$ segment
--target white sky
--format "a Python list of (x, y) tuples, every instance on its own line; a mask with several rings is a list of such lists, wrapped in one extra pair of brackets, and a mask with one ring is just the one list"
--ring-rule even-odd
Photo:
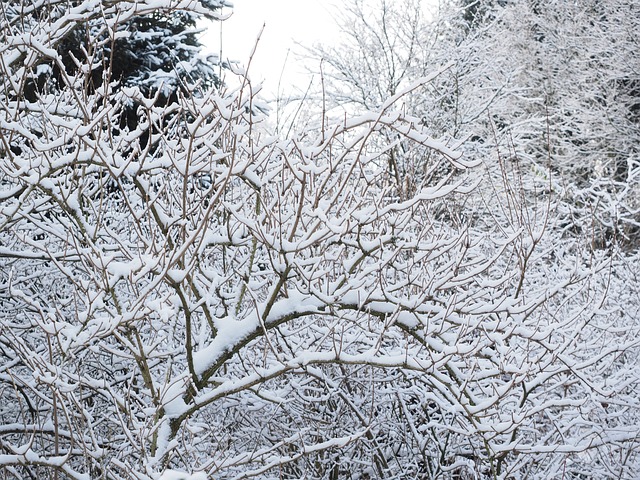
[(307, 46), (318, 42), (331, 43), (338, 36), (338, 30), (332, 15), (335, 11), (334, 0), (232, 0), (234, 5), (232, 17), (227, 20), (212, 26), (202, 41), (217, 53), (220, 43), (220, 33), (222, 33), (222, 58), (239, 61), (245, 67), (248, 63), (251, 51), (264, 23), (264, 30), (249, 69), (249, 75), (253, 82), (265, 80), (263, 94), (266, 98), (274, 98), (278, 93), (278, 83), (282, 73), (282, 79), (279, 92), (285, 96), (295, 87), (304, 90), (310, 80), (296, 62), (295, 55), (291, 51), (296, 49), (296, 41)]

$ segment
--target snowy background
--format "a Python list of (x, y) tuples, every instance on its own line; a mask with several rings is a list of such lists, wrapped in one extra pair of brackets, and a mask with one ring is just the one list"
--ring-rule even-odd
[(268, 98), (274, 98), (279, 93), (284, 96), (289, 95), (294, 88), (305, 89), (310, 80), (295, 53), (301, 51), (300, 45), (311, 46), (319, 41), (328, 46), (335, 42), (339, 34), (335, 19), (336, 8), (332, 0), (276, 0), (268, 2), (261, 0), (236, 0), (230, 18), (225, 21), (207, 25), (208, 30), (203, 36), (203, 41), (213, 52), (218, 53), (222, 43), (222, 57), (226, 60), (237, 61), (241, 65), (247, 65), (252, 51), (264, 24), (255, 55), (251, 62), (249, 73), (253, 81), (264, 80), (263, 95)]

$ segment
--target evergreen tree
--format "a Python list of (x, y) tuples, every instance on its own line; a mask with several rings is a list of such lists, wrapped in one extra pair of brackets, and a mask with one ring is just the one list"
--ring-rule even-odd
[[(187, 86), (199, 85), (204, 88), (219, 84), (220, 80), (217, 75), (218, 59), (212, 55), (204, 59), (200, 54), (201, 47), (196, 26), (199, 17), (218, 18), (221, 8), (231, 5), (225, 0), (200, 0), (198, 8), (180, 11), (179, 6), (162, 9), (148, 9), (148, 14), (134, 2), (123, 2), (131, 14), (129, 19), (114, 26), (113, 30), (105, 29), (99, 14), (87, 15), (86, 21), (76, 23), (60, 40), (54, 47), (60, 58), (59, 62), (52, 61), (41, 65), (25, 88), (25, 97), (33, 101), (40, 93), (55, 93), (63, 82), (62, 76), (74, 76), (80, 73), (79, 66), (87, 64), (91, 65), (91, 75), (85, 87), (93, 92), (107, 82), (117, 82), (120, 87), (137, 87), (145, 97), (155, 97), (155, 105), (165, 105), (175, 102), (178, 92), (192, 92)], [(24, 6), (26, 0), (21, 0), (5, 6), (5, 12), (23, 20), (25, 7), (29, 10), (34, 21), (42, 22), (42, 17), (48, 17), (50, 21), (62, 21), (64, 13), (70, 10), (68, 3), (61, 7), (34, 4), (32, 8)], [(127, 116), (127, 125), (132, 126), (137, 122), (136, 107), (132, 106)], [(83, 2), (74, 1), (71, 6), (79, 8)], [(142, 14), (135, 14), (138, 9)]]
[[(63, 3), (35, 2), (28, 0), (12, 0), (0, 5), (0, 13), (5, 21), (5, 39), (14, 43), (24, 41), (26, 47), (22, 56), (14, 60), (11, 66), (17, 68), (22, 65), (24, 76), (19, 96), (34, 104), (46, 97), (53, 99), (70, 88), (87, 100), (96, 93), (108, 97), (106, 92), (126, 88), (139, 89), (138, 98), (153, 99), (151, 103), (134, 100), (122, 106), (112, 128), (133, 131), (140, 121), (139, 108), (142, 104), (163, 108), (176, 103), (180, 95), (190, 97), (220, 84), (218, 72), (220, 65), (217, 56), (202, 57), (196, 22), (201, 18), (222, 19), (222, 8), (232, 6), (227, 0), (199, 0), (188, 5), (172, 0), (156, 4), (128, 0), (116, 2), (104, 1), (100, 5), (82, 0), (71, 0)], [(47, 43), (40, 47), (47, 50), (45, 55), (29, 54), (30, 48), (25, 32), (37, 36), (46, 33)], [(148, 145), (152, 132), (158, 131), (159, 125), (149, 125), (138, 138), (141, 149)], [(18, 142), (12, 141), (9, 148), (15, 153), (20, 153), (23, 148)], [(36, 123), (30, 127), (37, 137), (43, 135), (40, 126)], [(50, 26), (50, 32), (43, 32), (42, 24)], [(163, 117), (166, 122), (174, 113), (168, 112)], [(0, 86), (0, 90), (8, 92), (13, 88)], [(109, 24), (104, 21), (105, 17), (113, 17)]]

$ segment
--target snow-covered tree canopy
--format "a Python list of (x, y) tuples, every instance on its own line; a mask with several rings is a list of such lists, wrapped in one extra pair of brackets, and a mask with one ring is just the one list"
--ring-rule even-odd
[[(406, 103), (428, 89), (452, 68), (444, 64), (403, 85), (372, 108), (332, 121), (319, 112), (314, 122), (284, 138), (269, 136), (248, 79), (233, 91), (183, 79), (172, 103), (156, 102), (160, 91), (112, 77), (112, 64), (102, 64), (101, 82), (95, 83), (96, 58), (88, 51), (68, 70), (58, 47), (71, 33), (87, 25), (87, 45), (110, 45), (132, 33), (119, 28), (142, 16), (211, 14), (210, 6), (192, 0), (96, 1), (80, 2), (4, 3), (0, 22), (0, 448), (0, 472), (9, 478), (135, 479), (282, 478), (560, 478), (564, 473), (631, 478), (638, 468), (638, 321), (638, 289), (628, 286), (639, 267), (631, 262), (625, 270), (605, 251), (590, 251), (551, 235), (558, 198), (550, 187), (531, 202), (514, 167), (504, 164), (502, 178), (483, 183), (482, 159), (461, 154), (462, 146), (447, 138), (434, 138), (422, 118), (411, 115)], [(420, 172), (405, 185), (390, 158), (420, 160)], [(24, 88), (52, 65), (60, 71), (55, 90)], [(135, 104), (136, 122), (123, 121)], [(610, 291), (626, 297), (612, 303)]]
[[(549, 168), (556, 181), (552, 188), (564, 198), (558, 217), (573, 237), (582, 236), (597, 247), (616, 243), (632, 250), (640, 244), (640, 124), (639, 120), (640, 82), (639, 57), (640, 4), (625, 0), (569, 2), (531, 0), (512, 2), (490, 0), (442, 2), (439, 14), (427, 11), (423, 0), (375, 1), (349, 0), (343, 8), (343, 41), (335, 46), (310, 49), (313, 69), (321, 70), (331, 95), (325, 95), (329, 109), (351, 111), (379, 106), (387, 96), (444, 63), (452, 64), (448, 71), (407, 103), (408, 110), (430, 128), (433, 134), (468, 139), (460, 151), (486, 161), (499, 150), (503, 157), (521, 161), (525, 170), (542, 171)], [(410, 175), (416, 162), (412, 159), (403, 170)]]

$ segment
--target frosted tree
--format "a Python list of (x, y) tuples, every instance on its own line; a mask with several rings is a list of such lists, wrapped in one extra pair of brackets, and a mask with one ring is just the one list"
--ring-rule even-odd
[[(494, 193), (502, 212), (478, 222), (468, 204), (477, 200), (480, 160), (463, 156), (447, 138), (433, 139), (423, 121), (406, 110), (406, 102), (438, 80), (437, 74), (410, 82), (370, 109), (331, 121), (322, 116), (288, 138), (268, 137), (248, 80), (232, 91), (188, 83), (171, 104), (161, 104), (141, 87), (124, 86), (105, 71), (100, 88), (87, 88), (94, 73), (89, 55), (71, 72), (62, 68), (57, 46), (72, 29), (96, 21), (88, 44), (127, 35), (119, 26), (140, 15), (211, 12), (198, 2), (179, 0), (73, 3), (61, 16), (1, 17), (0, 174), (0, 468), (4, 476), (18, 478), (200, 479), (205, 478), (299, 478), (524, 477), (528, 470), (540, 479), (561, 476), (563, 471), (630, 477), (637, 468), (637, 371), (638, 327), (606, 301), (607, 291), (625, 282), (608, 269), (610, 258), (557, 245), (545, 234), (554, 202), (544, 196), (533, 206), (511, 182), (495, 183)], [(388, 153), (400, 144), (407, 155), (430, 154), (425, 173), (403, 191), (388, 173)], [(62, 76), (55, 94), (39, 89), (27, 100), (22, 89), (46, 62), (58, 65)], [(122, 123), (131, 105), (138, 105), (135, 124)], [(630, 305), (638, 290), (627, 289)]]
[[(638, 286), (631, 260), (616, 250), (615, 245), (632, 246), (637, 212), (635, 190), (637, 175), (635, 147), (627, 142), (638, 133), (632, 82), (624, 92), (614, 78), (634, 77), (635, 52), (632, 26), (638, 17), (627, 2), (612, 3), (592, 9), (573, 4), (578, 11), (568, 15), (562, 4), (543, 6), (544, 2), (469, 2), (474, 9), (473, 19), (457, 5), (445, 5), (439, 15), (429, 19), (419, 2), (377, 2), (375, 11), (353, 0), (344, 10), (350, 12), (344, 22), (345, 44), (332, 48), (317, 48), (311, 52), (312, 65), (320, 65), (324, 89), (319, 95), (322, 111), (356, 111), (381, 101), (390, 84), (407, 84), (431, 69), (446, 65), (445, 71), (403, 106), (434, 133), (466, 140), (459, 148), (467, 158), (481, 158), (483, 165), (474, 172), (485, 180), (465, 199), (451, 198), (438, 216), (451, 222), (462, 221), (483, 232), (492, 232), (499, 223), (526, 232), (524, 241), (518, 243), (518, 268), (523, 269), (516, 290), (524, 297), (565, 277), (560, 271), (586, 257), (590, 249), (608, 246), (611, 250), (596, 252), (602, 259), (610, 255), (611, 267), (596, 274), (590, 285), (608, 285), (573, 296), (566, 289), (555, 298), (578, 309), (576, 315), (558, 314), (568, 322), (554, 326), (562, 337), (577, 339), (575, 355), (582, 358), (596, 353), (594, 340), (617, 343), (615, 330), (623, 325), (637, 325), (637, 306), (628, 302), (628, 290), (637, 296)], [(619, 473), (608, 460), (597, 457), (609, 455), (607, 447), (598, 448), (593, 455), (539, 455), (535, 461), (528, 457), (530, 474), (545, 478), (563, 475), (559, 463), (565, 461), (564, 472), (590, 471), (584, 462), (596, 461)], [(416, 165), (430, 165), (429, 156), (398, 148), (390, 156), (399, 167), (398, 185), (418, 179)], [(620, 313), (594, 329), (580, 326), (589, 316), (580, 304), (594, 302)], [(497, 476), (516, 475), (517, 450), (496, 455), (490, 470)], [(430, 476), (442, 475), (442, 459), (433, 451), (425, 454)], [(618, 416), (622, 430), (636, 423), (637, 406)], [(622, 160), (624, 181), (612, 170), (614, 156)], [(548, 452), (575, 448), (557, 437), (557, 447), (546, 446)], [(618, 452), (624, 458), (636, 448), (632, 442)], [(590, 50), (577, 46), (588, 38)], [(577, 396), (589, 397), (590, 385)], [(397, 65), (405, 68), (384, 68), (379, 65)], [(609, 320), (619, 327), (605, 327)], [(396, 169), (387, 167), (391, 178)], [(599, 470), (593, 476), (608, 475)], [(438, 431), (430, 438), (441, 438)], [(610, 332), (602, 338), (600, 331)]]
[(565, 196), (563, 225), (575, 234), (591, 237), (592, 245), (599, 248), (616, 242), (627, 248), (637, 247), (639, 200), (637, 195), (639, 174), (637, 139), (640, 132), (637, 115), (637, 85), (639, 58), (636, 50), (639, 12), (637, 4), (627, 1), (570, 3), (563, 2), (530, 1), (517, 3), (481, 2), (477, 9), (485, 11), (483, 23), (475, 23), (464, 42), (471, 56), (478, 59), (487, 75), (474, 77), (466, 89), (470, 93), (491, 90), (497, 93), (484, 118), (492, 118), (487, 128), (495, 132), (483, 135), (502, 145), (506, 155), (516, 158), (537, 170), (544, 163), (548, 163), (554, 175), (565, 183), (557, 189)]
[[(348, 13), (342, 24), (347, 40), (339, 47), (317, 49), (311, 53), (316, 70), (321, 64), (324, 81), (336, 94), (325, 95), (327, 108), (356, 109), (379, 104), (389, 91), (446, 64), (447, 72), (430, 84), (428, 95), (414, 96), (406, 107), (436, 134), (466, 140), (462, 150), (471, 156), (488, 158), (498, 149), (503, 157), (523, 162), (526, 186), (535, 194), (546, 175), (542, 173), (548, 166), (559, 183), (554, 188), (564, 199), (562, 225), (574, 235), (583, 235), (597, 249), (615, 242), (627, 248), (635, 247), (638, 224), (638, 141), (637, 54), (637, 5), (626, 1), (580, 3), (562, 2), (442, 2), (440, 11), (430, 16), (420, 1), (377, 2), (375, 10), (355, 0), (342, 10)], [(415, 177), (417, 159), (400, 160), (400, 150), (394, 161), (405, 177)]]

